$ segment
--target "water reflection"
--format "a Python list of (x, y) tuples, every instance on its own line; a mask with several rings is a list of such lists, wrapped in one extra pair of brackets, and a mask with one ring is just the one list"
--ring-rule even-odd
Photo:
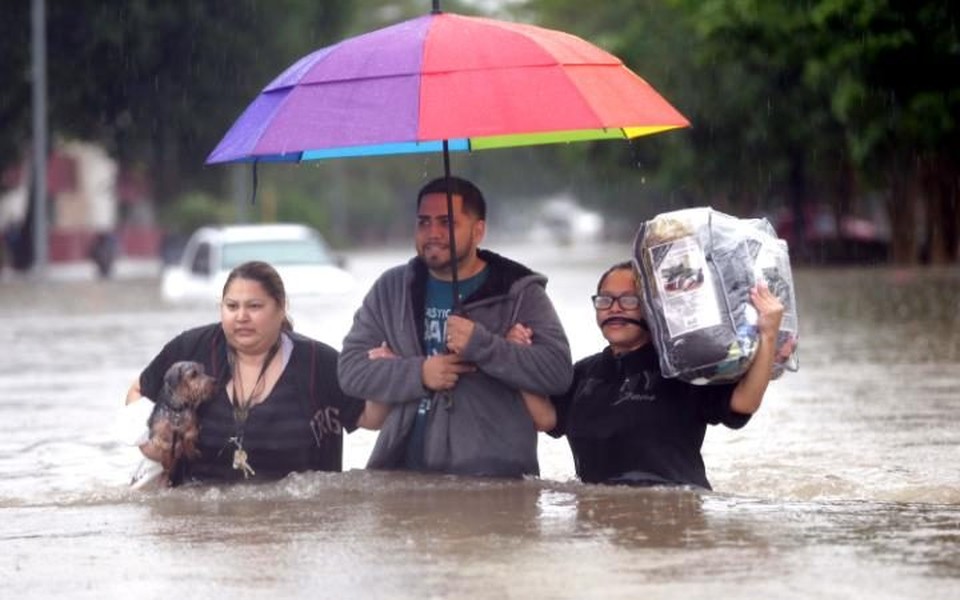
[(667, 548), (702, 547), (713, 545), (704, 515), (701, 495), (695, 491), (678, 490), (618, 488), (614, 490), (600, 489), (585, 491), (578, 494), (576, 505), (576, 515), (578, 526), (583, 535), (606, 535), (613, 541), (627, 546), (641, 548)]

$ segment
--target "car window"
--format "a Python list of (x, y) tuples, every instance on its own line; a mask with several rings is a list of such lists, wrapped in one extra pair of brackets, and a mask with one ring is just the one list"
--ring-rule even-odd
[(191, 263), (191, 271), (195, 274), (206, 275), (210, 274), (210, 244), (202, 241), (197, 247), (195, 254)]
[(228, 243), (222, 249), (221, 269), (229, 270), (246, 261), (255, 260), (265, 261), (275, 266), (331, 264), (335, 261), (320, 240), (272, 240)]

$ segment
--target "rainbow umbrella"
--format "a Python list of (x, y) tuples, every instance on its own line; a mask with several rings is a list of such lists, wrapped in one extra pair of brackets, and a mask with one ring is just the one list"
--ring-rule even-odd
[(207, 163), (263, 161), (289, 161), (444, 151), (466, 151), (562, 142), (609, 139), (626, 139), (689, 126), (689, 122), (646, 82), (614, 56), (574, 35), (526, 24), (437, 12), (341, 41), (303, 57), (272, 81), (243, 113), (207, 159)]
[[(255, 183), (257, 162), (282, 162), (442, 151), (445, 176), (450, 177), (449, 152), (604, 139), (627, 139), (689, 126), (689, 121), (648, 84), (613, 55), (569, 33), (524, 24), (441, 12), (435, 0), (433, 13), (341, 41), (301, 58), (263, 89), (210, 154), (206, 163), (253, 162)], [(453, 268), (454, 298), (458, 298), (455, 260)], [(449, 231), (451, 248), (455, 248), (452, 218)], [(452, 198), (448, 192), (448, 212), (452, 214)]]

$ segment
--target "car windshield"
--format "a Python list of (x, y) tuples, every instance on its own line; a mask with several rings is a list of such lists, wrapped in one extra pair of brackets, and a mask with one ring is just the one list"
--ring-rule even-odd
[(222, 251), (222, 269), (230, 270), (242, 263), (253, 260), (265, 261), (275, 266), (292, 265), (305, 265), (332, 264), (334, 261), (322, 243), (315, 239), (305, 239), (301, 240), (267, 240), (229, 243), (224, 245)]

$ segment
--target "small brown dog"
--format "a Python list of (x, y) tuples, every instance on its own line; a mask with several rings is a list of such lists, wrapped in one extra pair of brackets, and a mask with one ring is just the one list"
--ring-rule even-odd
[(199, 405), (211, 397), (214, 389), (215, 379), (205, 374), (203, 364), (190, 361), (182, 361), (173, 364), (166, 372), (162, 389), (147, 422), (150, 442), (159, 453), (159, 461), (162, 468), (161, 485), (171, 486), (171, 476), (180, 460), (184, 457), (191, 459), (200, 455), (196, 445), (199, 433), (199, 426), (196, 411)]

